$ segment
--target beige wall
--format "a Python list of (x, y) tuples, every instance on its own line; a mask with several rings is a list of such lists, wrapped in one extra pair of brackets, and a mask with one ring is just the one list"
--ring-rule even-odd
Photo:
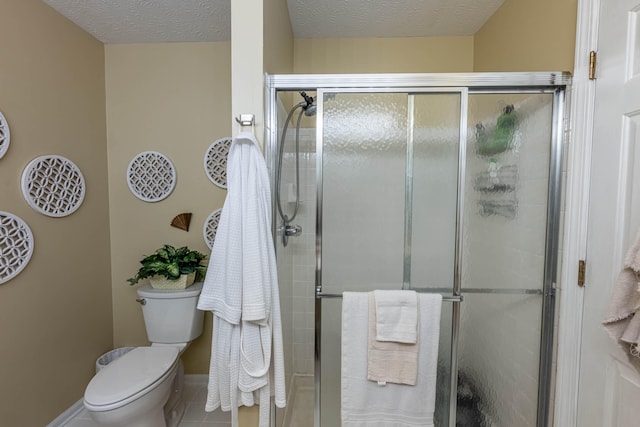
[(264, 14), (263, 18), (264, 26), (263, 30), (264, 44), (263, 56), (264, 68), (264, 73), (277, 74), (293, 73), (293, 35), (289, 15), (288, 8), (286, 0), (264, 0)]
[(572, 71), (574, 54), (576, 24), (577, 0), (548, 0), (534, 1), (506, 0), (504, 4), (474, 36), (464, 37), (362, 38), (294, 39), (294, 72), (302, 74), (309, 73), (357, 73), (442, 72), (537, 71)]
[(534, 1), (506, 0), (502, 6), (474, 36), (474, 72), (509, 71), (573, 71), (573, 67), (577, 9), (577, 0), (538, 0)]
[[(103, 45), (38, 0), (1, 0), (0, 22), (0, 109), (9, 123), (12, 140), (8, 152), (0, 161), (0, 209), (18, 215), (28, 223), (34, 233), (35, 247), (30, 263), (18, 276), (0, 286), (0, 424), (8, 426), (41, 426), (47, 424), (81, 397), (87, 383), (94, 373), (96, 358), (111, 347), (112, 337), (106, 136), (105, 131), (104, 55)], [(37, 213), (26, 204), (20, 190), (20, 175), (29, 161), (45, 153), (66, 156), (79, 166), (86, 180), (86, 198), (76, 212), (64, 218), (52, 218)]]
[[(226, 191), (214, 185), (206, 176), (203, 166), (203, 157), (209, 145), (218, 138), (231, 136), (231, 105), (230, 42), (211, 43), (135, 44), (106, 45), (107, 136), (109, 151), (109, 188), (111, 225), (113, 322), (115, 346), (146, 345), (147, 341), (141, 309), (136, 300), (136, 287), (130, 287), (125, 280), (136, 273), (142, 254), (149, 254), (165, 243), (178, 247), (186, 245), (210, 255), (202, 236), (203, 223), (212, 211), (222, 207)], [(177, 185), (171, 195), (160, 202), (148, 203), (138, 199), (129, 191), (125, 176), (129, 162), (136, 154), (148, 150), (159, 151), (170, 158), (177, 170)], [(184, 354), (186, 373), (208, 373), (211, 336), (211, 315), (207, 312), (204, 332)], [(193, 212), (189, 233), (169, 225), (173, 217), (182, 212)]]
[(474, 47), (473, 37), (415, 37), (413, 38), (345, 38), (323, 39), (294, 39), (294, 72), (302, 74), (311, 73), (392, 73), (437, 72), (473, 72), (473, 61)]

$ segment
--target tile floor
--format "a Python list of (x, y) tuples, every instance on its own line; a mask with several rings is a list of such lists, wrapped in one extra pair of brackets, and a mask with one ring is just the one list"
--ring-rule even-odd
[[(178, 427), (229, 427), (231, 423), (229, 412), (222, 412), (219, 410), (209, 413), (204, 411), (207, 381), (206, 376), (185, 376), (185, 385), (184, 396), (186, 407), (185, 413)], [(90, 417), (86, 410), (84, 409), (63, 426), (66, 427), (99, 427)]]
[(294, 384), (295, 389), (293, 395), (288, 403), (291, 413), (285, 415), (285, 424), (289, 427), (308, 427), (313, 425), (314, 419), (314, 395), (315, 391), (313, 381), (313, 377), (307, 376), (299, 376)]

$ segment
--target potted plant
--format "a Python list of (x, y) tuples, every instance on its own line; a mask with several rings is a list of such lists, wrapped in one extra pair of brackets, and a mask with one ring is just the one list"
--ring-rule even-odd
[(154, 288), (165, 289), (183, 289), (189, 286), (196, 280), (202, 280), (206, 272), (206, 266), (200, 264), (207, 257), (200, 252), (192, 250), (185, 246), (177, 249), (170, 245), (165, 244), (162, 248), (157, 249), (152, 255), (145, 256), (140, 262), (142, 266), (138, 271), (136, 275), (128, 280), (131, 286), (137, 283), (142, 279), (149, 278), (150, 283)]

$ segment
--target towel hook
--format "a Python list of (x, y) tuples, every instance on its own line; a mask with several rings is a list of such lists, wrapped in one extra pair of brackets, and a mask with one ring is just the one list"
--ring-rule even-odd
[(255, 123), (255, 116), (252, 114), (240, 114), (240, 116), (239, 117), (235, 117), (235, 121), (242, 126), (253, 126)]

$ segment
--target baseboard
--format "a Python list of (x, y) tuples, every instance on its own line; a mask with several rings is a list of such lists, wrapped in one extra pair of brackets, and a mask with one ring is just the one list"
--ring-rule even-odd
[(79, 400), (61, 414), (47, 425), (46, 427), (63, 427), (84, 409), (83, 399), (79, 399)]
[(206, 374), (186, 374), (184, 380), (186, 385), (187, 384), (207, 384), (209, 380), (209, 376)]

